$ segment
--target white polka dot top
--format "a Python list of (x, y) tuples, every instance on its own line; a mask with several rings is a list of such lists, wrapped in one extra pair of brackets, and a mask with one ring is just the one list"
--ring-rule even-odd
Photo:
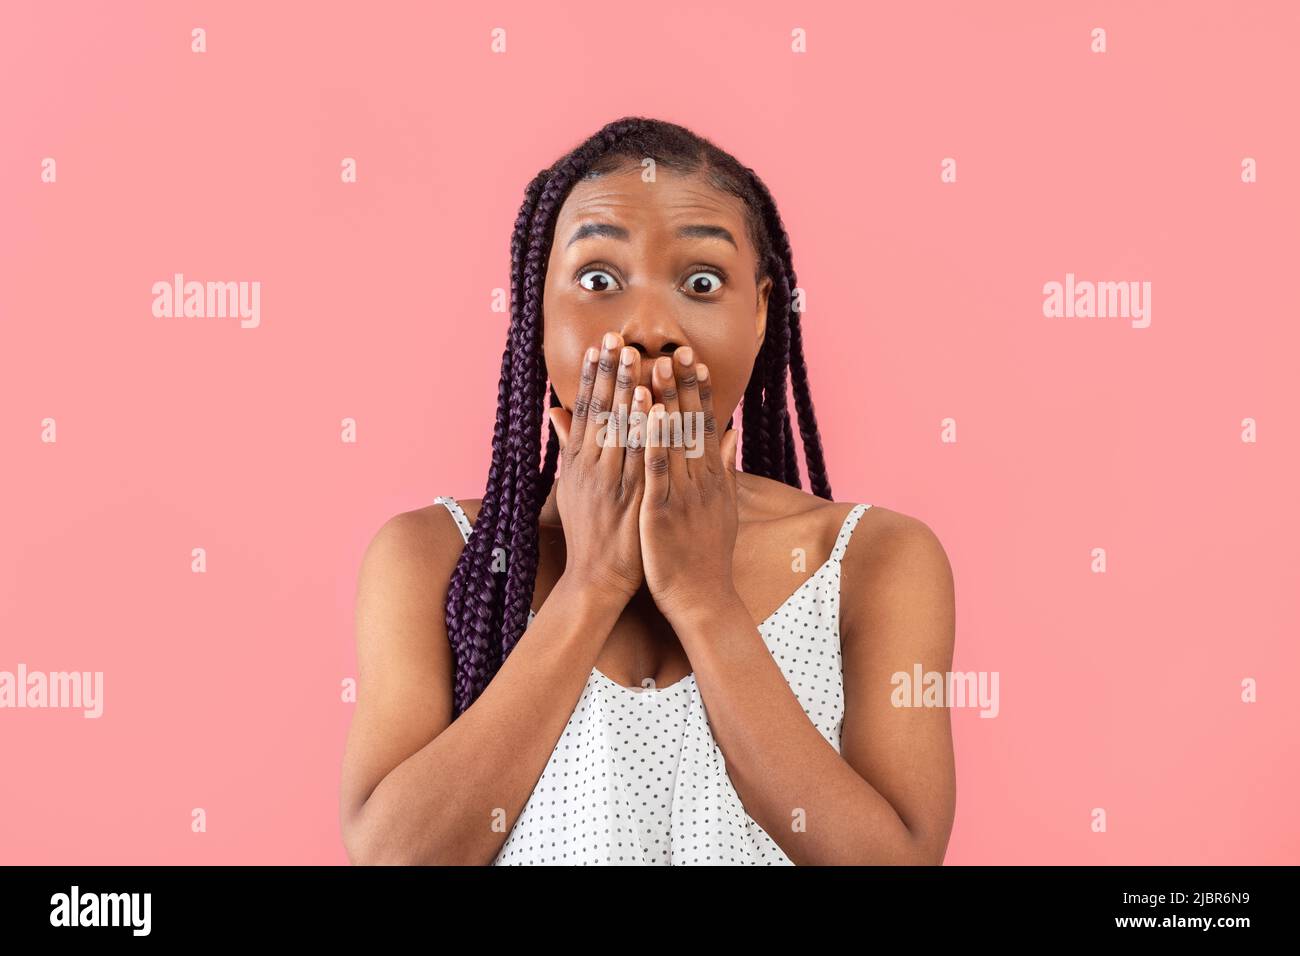
[[(792, 861), (746, 812), (726, 772), (724, 758), (712, 734), (694, 673), (665, 688), (626, 688), (593, 668), (582, 694), (527, 803), (492, 865), (793, 865)], [(844, 706), (839, 630), (840, 564), (854, 527), (870, 505), (857, 504), (844, 520), (830, 557), (757, 628), (809, 719), (838, 753)], [(445, 496), (434, 499), (449, 509), (467, 541), (472, 527), (457, 501)]]

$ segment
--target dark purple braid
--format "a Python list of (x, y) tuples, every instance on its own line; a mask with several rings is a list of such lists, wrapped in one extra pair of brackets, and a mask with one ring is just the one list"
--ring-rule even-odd
[[(548, 385), (544, 359), (542, 303), (546, 269), (558, 213), (574, 184), (653, 157), (657, 165), (683, 172), (706, 174), (714, 186), (745, 201), (751, 242), (758, 251), (756, 279), (772, 276), (765, 338), (742, 403), (741, 470), (802, 488), (788, 407), (787, 374), (789, 370), (805, 457), (813, 494), (832, 500), (808, 383), (798, 315), (791, 309), (796, 282), (789, 240), (770, 193), (755, 173), (707, 140), (678, 125), (640, 117), (626, 117), (609, 124), (538, 175), (529, 184), (511, 236), (511, 322), (502, 359), (490, 469), (480, 509), (451, 579), (446, 605), (446, 625), (455, 660), (453, 720), (477, 699), (522, 635), (527, 624), (538, 565), (538, 517), (555, 479), (559, 448), (558, 435), (549, 424), (544, 457), (540, 448), (544, 405), (559, 406), (558, 396)], [(492, 568), (503, 554), (505, 573)]]
[(793, 310), (793, 296), (797, 283), (789, 238), (771, 195), (766, 186), (751, 169), (747, 169), (753, 189), (759, 198), (758, 202), (776, 261), (771, 274), (775, 276), (774, 291), (780, 289), (784, 295), (783, 302), (773, 303), (769, 297), (769, 338), (774, 317), (780, 317), (782, 343), (779, 355), (773, 354), (768, 381), (778, 397), (773, 401), (784, 432), (782, 437), (787, 483), (801, 488), (785, 392), (785, 369), (790, 371), (800, 434), (803, 441), (806, 464), (813, 493), (828, 500), (833, 500), (826, 469), (808, 378), (806, 362), (803, 354), (800, 312)]

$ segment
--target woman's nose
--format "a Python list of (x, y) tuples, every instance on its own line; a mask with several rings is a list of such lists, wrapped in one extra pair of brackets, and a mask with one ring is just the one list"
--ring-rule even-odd
[(638, 308), (628, 315), (620, 331), (626, 345), (637, 349), (644, 363), (665, 355), (671, 356), (676, 349), (687, 344), (686, 335), (669, 310), (658, 307), (654, 308)]

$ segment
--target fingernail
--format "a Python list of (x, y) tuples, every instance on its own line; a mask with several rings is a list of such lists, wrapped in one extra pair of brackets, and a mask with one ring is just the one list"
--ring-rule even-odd
[(693, 351), (691, 347), (688, 346), (677, 349), (675, 353), (679, 361), (683, 366), (687, 366), (691, 365), (694, 359)]
[(648, 401), (649, 397), (649, 391), (643, 386), (638, 385), (634, 391), (634, 402), (641, 403)]
[(619, 338), (614, 332), (607, 332), (604, 337), (603, 341), (603, 345), (606, 350), (612, 350), (618, 346)]
[(708, 381), (708, 376), (709, 374), (707, 366), (702, 363), (696, 365), (696, 374), (698, 382), (704, 382)]
[(657, 370), (662, 378), (671, 378), (672, 374), (672, 362), (669, 357), (663, 356), (657, 360), (656, 364)]
[(636, 355), (636, 349), (629, 346), (622, 348), (620, 359), (620, 363), (623, 365), (631, 365)]
[(586, 352), (585, 361), (589, 363), (594, 363), (598, 357), (598, 349), (594, 347), (590, 347)]

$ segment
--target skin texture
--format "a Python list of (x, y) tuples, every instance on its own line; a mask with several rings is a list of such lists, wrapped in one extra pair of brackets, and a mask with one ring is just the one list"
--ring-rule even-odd
[[(763, 338), (769, 280), (758, 282), (740, 201), (695, 178), (660, 169), (656, 183), (643, 183), (636, 169), (577, 183), (559, 214), (544, 292), (545, 362), (563, 406), (550, 412), (563, 446), (559, 476), (543, 508), (534, 621), (478, 702), (451, 723), (451, 658), (441, 611), (461, 541), (450, 515), (439, 504), (396, 516), (382, 527), (366, 553), (358, 586), (359, 700), (345, 759), (340, 811), (345, 843), (354, 862), (492, 862), (540, 775), (593, 666), (620, 684), (666, 686), (694, 672), (731, 779), (747, 811), (796, 864), (941, 863), (950, 836), (957, 792), (949, 715), (945, 708), (893, 708), (892, 673), (951, 669), (955, 628), (954, 589), (949, 561), (934, 532), (916, 519), (875, 505), (862, 516), (843, 559), (840, 608), (845, 710), (839, 754), (810, 723), (756, 628), (825, 562), (852, 503), (826, 501), (776, 481), (734, 471), (735, 434), (721, 431), (742, 396)], [(644, 448), (600, 441), (599, 413), (615, 408), (644, 410), (698, 411), (716, 423), (701, 457), (688, 458), (681, 446)], [(681, 226), (721, 226), (736, 240), (678, 235)], [(594, 222), (624, 230), (568, 242), (578, 228)], [(791, 571), (794, 548), (807, 554), (801, 570)], [(646, 422), (637, 419), (628, 431), (644, 440)], [(461, 501), (472, 521), (480, 502)]]

